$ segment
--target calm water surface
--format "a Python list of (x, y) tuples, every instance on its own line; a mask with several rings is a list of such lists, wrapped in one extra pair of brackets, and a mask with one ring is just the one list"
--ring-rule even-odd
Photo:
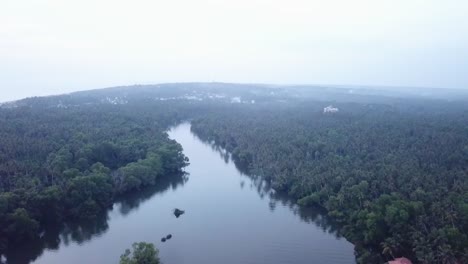
[[(42, 264), (69, 263), (118, 263), (120, 254), (134, 242), (139, 241), (153, 242), (160, 251), (160, 257), (165, 264), (201, 263), (206, 264), (231, 264), (253, 263), (264, 264), (311, 263), (324, 264), (331, 263), (344, 264), (355, 263), (352, 244), (335, 235), (334, 228), (317, 210), (298, 208), (286, 198), (274, 192), (262, 181), (242, 174), (229, 159), (224, 152), (202, 142), (190, 132), (190, 124), (184, 123), (172, 129), (169, 135), (183, 146), (184, 152), (189, 158), (191, 164), (186, 169), (188, 176), (175, 176), (169, 179), (162, 179), (159, 186), (125, 198), (114, 205), (113, 209), (102, 216), (97, 222), (67, 226), (44, 236), (49, 236), (39, 245), (32, 245), (13, 254), (10, 259), (18, 263), (35, 258), (34, 263)], [(177, 207), (187, 212), (179, 218), (175, 218), (171, 211)], [(172, 234), (173, 238), (164, 243), (159, 239), (168, 234)]]

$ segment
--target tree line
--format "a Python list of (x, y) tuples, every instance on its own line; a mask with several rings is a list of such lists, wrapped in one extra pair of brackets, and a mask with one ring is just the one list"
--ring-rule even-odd
[(245, 169), (250, 173), (265, 178), (276, 190), (286, 192), (302, 205), (319, 205), (325, 208), (333, 219), (344, 224), (342, 232), (346, 238), (356, 245), (358, 263), (381, 263), (394, 257), (405, 256), (418, 263), (468, 263), (468, 110), (466, 106), (416, 101), (404, 101), (390, 105), (362, 103), (338, 103), (339, 112), (334, 114), (324, 114), (321, 109), (328, 104), (321, 102), (308, 101), (291, 104), (277, 104), (246, 106), (233, 105), (219, 109), (192, 121), (192, 131), (202, 139), (224, 148), (230, 152), (238, 166)]
[(119, 195), (141, 189), (146, 186), (154, 185), (161, 176), (179, 171), (188, 164), (188, 159), (183, 155), (181, 146), (176, 142), (168, 138), (166, 131), (169, 126), (177, 121), (177, 117), (157, 108), (150, 112), (143, 112), (136, 106), (123, 109), (116, 106), (97, 105), (68, 108), (44, 108), (24, 107), (0, 110), (0, 254), (24, 241), (37, 239), (46, 226), (81, 219), (93, 219), (110, 206)]
[[(254, 176), (262, 177), (276, 190), (286, 193), (302, 205), (318, 205), (326, 209), (330, 217), (344, 227), (338, 232), (356, 245), (358, 263), (378, 263), (395, 257), (404, 256), (421, 263), (468, 263), (468, 108), (462, 103), (424, 100), (382, 99), (377, 105), (362, 96), (354, 103), (346, 103), (344, 99), (334, 104), (341, 110), (334, 114), (322, 114), (323, 107), (334, 102), (321, 102), (306, 98), (255, 97), (255, 103), (240, 104), (212, 101), (162, 101), (136, 95), (124, 105), (101, 104), (89, 91), (90, 96), (68, 96), (31, 99), (12, 109), (0, 109), (0, 254), (27, 240), (36, 239), (47, 226), (82, 219), (93, 219), (112, 204), (122, 193), (130, 193), (150, 185), (157, 185), (160, 177), (182, 169), (188, 163), (178, 142), (170, 140), (165, 132), (171, 126), (185, 120), (192, 120), (192, 130), (201, 138), (228, 150), (238, 166)], [(54, 107), (59, 100), (70, 99), (65, 108)]]

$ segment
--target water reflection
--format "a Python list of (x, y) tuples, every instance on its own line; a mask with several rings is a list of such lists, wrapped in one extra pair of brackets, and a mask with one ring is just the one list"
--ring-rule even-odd
[[(276, 191), (272, 188), (271, 184), (262, 177), (257, 175), (253, 175), (248, 172), (248, 168), (246, 166), (235, 161), (230, 154), (223, 148), (218, 145), (213, 141), (208, 141), (201, 138), (192, 131), (196, 138), (208, 146), (214, 151), (218, 153), (223, 160), (227, 163), (232, 162), (241, 175), (250, 181), (250, 189), (255, 189), (262, 201), (266, 196), (269, 200), (268, 205), (271, 212), (274, 212), (278, 205), (279, 204), (284, 207), (288, 207), (292, 213), (300, 218), (303, 222), (319, 226), (323, 232), (334, 235), (338, 238), (343, 237), (343, 226), (330, 218), (325, 209), (318, 206), (302, 207), (297, 205), (296, 201), (285, 193)], [(240, 185), (241, 190), (245, 187), (245, 180), (241, 178)]]
[(139, 208), (139, 205), (148, 200), (152, 197), (157, 193), (163, 193), (169, 191), (173, 191), (187, 183), (188, 179), (188, 175), (185, 173), (179, 173), (181, 174), (168, 176), (161, 178), (159, 183), (153, 186), (147, 188), (138, 192), (128, 194), (120, 198), (115, 202), (120, 205), (119, 212), (123, 215), (128, 215), (130, 212)]
[[(5, 256), (9, 264), (27, 264), (35, 260), (44, 253), (45, 250), (58, 250), (61, 245), (66, 246), (72, 243), (82, 244), (87, 242), (106, 233), (109, 228), (108, 222), (109, 220), (109, 213), (116, 207), (118, 207), (118, 212), (122, 215), (127, 215), (131, 212), (139, 208), (140, 204), (149, 199), (157, 193), (162, 193), (171, 190), (175, 190), (184, 185), (188, 180), (186, 173), (179, 173), (165, 176), (160, 178), (156, 185), (148, 187), (142, 190), (119, 197), (111, 208), (106, 211), (101, 212), (96, 218), (89, 220), (85, 220), (74, 222), (70, 222), (53, 225), (46, 227), (40, 237), (17, 246), (12, 249), (5, 252)], [(3, 263), (1, 258), (0, 263)]]
[[(144, 241), (153, 243), (160, 251), (161, 260), (165, 263), (179, 263), (234, 264), (241, 263), (262, 264), (267, 263), (282, 264), (334, 263), (347, 264), (354, 263), (352, 245), (343, 239), (336, 239), (334, 226), (323, 217), (320, 210), (313, 208), (299, 208), (287, 196), (272, 190), (269, 183), (254, 175), (242, 174), (242, 168), (235, 168), (230, 156), (223, 150), (216, 151), (216, 147), (202, 142), (191, 133), (189, 124), (182, 124), (170, 132), (170, 136), (182, 145), (185, 153), (192, 163), (185, 169), (190, 173), (190, 181), (183, 179), (181, 184), (158, 185), (143, 192), (123, 197), (116, 202), (113, 209), (105, 214), (101, 232), (98, 223), (96, 228), (90, 228), (91, 240), (87, 240), (87, 235), (78, 236), (68, 231), (69, 245), (65, 245), (64, 239), (59, 235), (52, 235), (52, 246), (55, 237), (55, 247), (60, 249), (53, 251), (47, 250), (34, 261), (39, 264), (84, 263), (115, 263), (124, 250), (134, 241)], [(178, 219), (173, 214), (174, 208), (180, 208), (188, 213)], [(172, 233), (175, 237), (164, 243), (160, 240)], [(81, 245), (74, 241), (77, 237), (83, 240)], [(58, 234), (67, 233), (60, 227)]]

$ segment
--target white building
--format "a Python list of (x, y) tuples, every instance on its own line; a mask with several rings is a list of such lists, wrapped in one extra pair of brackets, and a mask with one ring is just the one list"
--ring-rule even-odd
[(339, 111), (339, 109), (334, 107), (331, 105), (328, 106), (323, 109), (323, 113), (335, 113)]
[(240, 97), (235, 97), (231, 98), (231, 103), (241, 103), (242, 102)]

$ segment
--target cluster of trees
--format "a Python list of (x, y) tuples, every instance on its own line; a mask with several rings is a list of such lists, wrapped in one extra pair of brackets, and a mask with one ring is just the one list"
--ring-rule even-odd
[[(11, 247), (6, 251), (2, 253), (4, 258), (9, 263), (31, 263), (40, 256), (47, 250), (58, 250), (61, 245), (68, 245), (72, 243), (82, 244), (102, 235), (108, 231), (109, 210), (104, 210), (95, 217), (70, 221), (64, 221), (60, 223), (55, 223), (45, 227), (40, 236), (34, 239), (25, 241)], [(121, 195), (117, 196), (114, 202), (119, 204), (118, 208), (120, 214), (127, 215), (138, 208), (144, 202), (149, 199), (157, 193), (165, 192), (168, 188), (176, 189), (184, 185), (187, 180), (188, 175), (183, 172), (174, 174), (166, 174), (157, 180), (155, 185), (149, 186), (137, 191), (131, 191)]]
[(125, 252), (120, 258), (120, 264), (157, 264), (161, 263), (159, 257), (159, 252), (152, 243), (139, 242), (132, 245), (132, 251), (128, 248)]
[[(300, 87), (266, 88), (211, 83), (207, 84), (173, 84), (162, 87), (124, 87), (59, 96), (27, 99), (0, 107), (0, 255), (25, 240), (41, 240), (46, 227), (83, 218), (92, 219), (99, 215), (124, 193), (131, 193), (146, 186), (157, 185), (158, 177), (178, 171), (187, 164), (180, 145), (167, 137), (165, 130), (183, 120), (192, 120), (192, 130), (201, 138), (229, 151), (239, 167), (266, 180), (276, 190), (285, 192), (302, 205), (318, 205), (326, 209), (333, 220), (341, 222), (341, 233), (356, 245), (358, 263), (377, 263), (393, 257), (405, 256), (422, 263), (468, 263), (468, 109), (465, 103), (453, 101), (410, 99), (366, 93), (350, 95), (346, 89), (304, 89)], [(338, 113), (326, 115), (321, 110), (332, 102), (317, 102), (312, 100), (331, 100), (337, 101)], [(242, 96), (248, 103), (230, 104), (232, 96)], [(128, 253), (123, 261), (134, 262)], [(196, 96), (196, 100), (182, 99)]]
[(181, 145), (169, 138), (165, 130), (177, 120), (173, 115), (169, 115), (162, 109), (155, 109), (151, 112), (142, 112), (137, 106), (123, 109), (115, 106), (96, 105), (70, 108), (38, 108), (24, 107), (0, 110), (0, 254), (23, 241), (37, 239), (46, 226), (63, 222), (81, 219), (92, 219), (109, 207), (119, 195), (155, 184), (157, 179), (162, 175), (179, 172), (189, 161), (183, 154)]
[(192, 131), (202, 139), (224, 148), (230, 152), (238, 166), (252, 174), (263, 176), (276, 190), (286, 192), (302, 205), (319, 205), (325, 208), (333, 219), (342, 223), (344, 236), (356, 245), (358, 263), (380, 263), (393, 257), (406, 256), (419, 263), (468, 263), (468, 108), (462, 104), (414, 101), (407, 100), (392, 105), (355, 103), (339, 103), (340, 112), (333, 114), (323, 114), (321, 109), (328, 104), (310, 101), (291, 104), (277, 104), (242, 106), (233, 105), (220, 108), (192, 121)]

